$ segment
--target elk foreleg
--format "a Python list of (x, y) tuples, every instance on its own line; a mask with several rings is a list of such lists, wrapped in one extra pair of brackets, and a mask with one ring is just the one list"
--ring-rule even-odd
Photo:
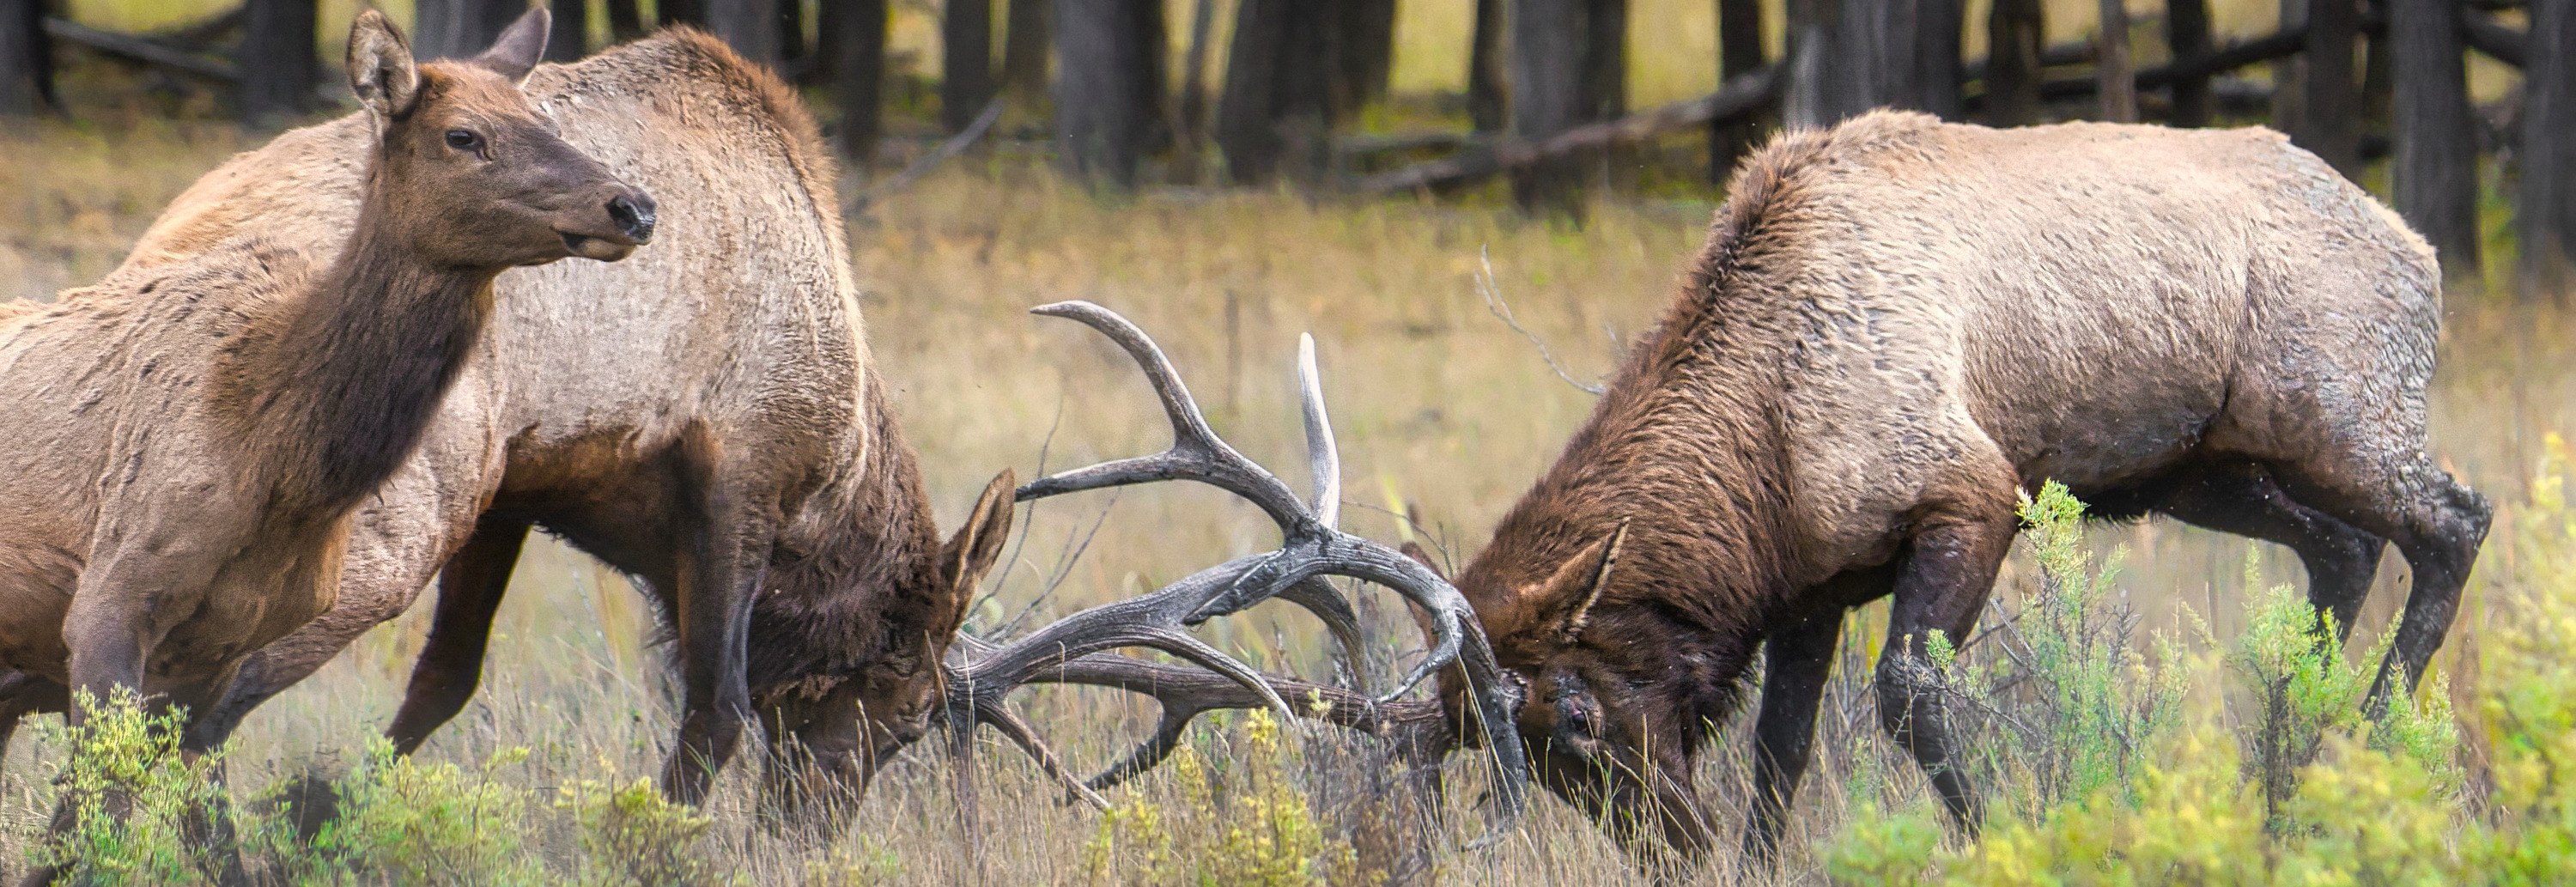
[(1782, 826), (1810, 757), (1815, 720), (1841, 628), (1843, 609), (1838, 606), (1802, 622), (1773, 631), (1764, 641), (1766, 661), (1759, 713), (1755, 725), (1754, 791), (1744, 841), (1745, 856), (1756, 866), (1770, 866)]
[(1959, 759), (1944, 683), (1928, 653), (1932, 631), (1942, 632), (1950, 644), (1964, 643), (1979, 617), (2016, 529), (2008, 485), (1971, 504), (1949, 504), (1919, 512), (1896, 583), (1886, 644), (1875, 673), (1881, 724), (1897, 745), (1908, 750), (1925, 772), (1960, 832), (1975, 834), (1979, 808)]
[(528, 521), (485, 515), (468, 541), (447, 561), (439, 575), (439, 591), (429, 636), (417, 660), (403, 702), (387, 734), (398, 753), (409, 755), (433, 732), (461, 711), (478, 687), (493, 620), (531, 526)]
[(683, 683), (684, 718), (661, 781), (666, 794), (676, 802), (697, 806), (705, 799), (713, 777), (737, 750), (743, 729), (755, 719), (747, 687), (748, 633), (751, 604), (765, 574), (767, 556), (782, 518), (775, 485), (761, 482), (755, 466), (725, 459), (720, 448), (698, 432), (684, 448), (683, 461), (699, 479), (691, 529), (683, 546), (675, 621)]

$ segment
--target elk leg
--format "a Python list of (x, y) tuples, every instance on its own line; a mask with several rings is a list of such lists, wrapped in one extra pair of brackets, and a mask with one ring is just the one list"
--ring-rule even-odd
[(1817, 712), (1841, 628), (1843, 609), (1835, 606), (1832, 611), (1774, 631), (1764, 640), (1765, 668), (1760, 707), (1755, 724), (1754, 790), (1744, 841), (1745, 854), (1756, 867), (1768, 867), (1773, 860), (1779, 834), (1809, 760)]
[(1942, 681), (1928, 654), (1930, 634), (1938, 630), (1953, 644), (1964, 642), (1979, 617), (2017, 527), (2009, 499), (1990, 495), (1982, 506), (1940, 506), (1919, 514), (1896, 582), (1886, 645), (1876, 669), (1876, 687), (1882, 726), (1898, 746), (1907, 749), (1926, 773), (1955, 824), (1963, 833), (1974, 836), (1980, 811), (1959, 761)]
[(700, 430), (689, 435), (680, 455), (686, 471), (702, 481), (691, 488), (695, 499), (682, 556), (676, 611), (677, 641), (682, 666), (684, 717), (661, 781), (666, 794), (677, 803), (700, 805), (715, 774), (735, 752), (745, 725), (755, 723), (747, 686), (748, 642), (751, 603), (764, 576), (775, 528), (780, 521), (778, 504), (746, 493), (777, 488), (760, 482), (753, 470), (724, 470), (720, 446)]
[(2290, 547), (2301, 559), (2309, 580), (2308, 598), (2318, 613), (2331, 617), (2335, 632), (2332, 639), (2339, 646), (2347, 637), (2369, 593), (2386, 540), (2294, 500), (2261, 464), (2238, 460), (2200, 467), (2184, 474), (2156, 509), (2172, 517), (2205, 528)]
[(2492, 509), (2481, 495), (2459, 484), (2419, 451), (2384, 469), (2368, 455), (2315, 457), (2302, 464), (2273, 464), (2273, 472), (2299, 500), (2391, 541), (2405, 557), (2412, 572), (2412, 585), (2388, 657), (2381, 663), (2365, 706), (2373, 714), (2383, 711), (2391, 691), (2412, 692), (2455, 618), (2460, 594), (2489, 527)]
[(417, 660), (403, 702), (387, 734), (398, 754), (412, 754), (435, 730), (459, 713), (478, 688), (492, 623), (530, 528), (530, 522), (486, 514), (463, 546), (444, 564), (439, 576), (439, 591), (429, 637)]

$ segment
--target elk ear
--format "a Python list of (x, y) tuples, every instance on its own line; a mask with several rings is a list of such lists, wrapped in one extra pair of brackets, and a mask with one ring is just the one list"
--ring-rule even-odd
[(409, 113), (417, 97), (419, 77), (407, 40), (380, 11), (370, 8), (362, 11), (353, 21), (346, 60), (351, 89), (364, 106), (380, 118), (399, 117)]
[(965, 522), (943, 548), (941, 566), (942, 577), (958, 602), (953, 625), (962, 625), (968, 607), (972, 605), (976, 583), (995, 563), (1007, 538), (1014, 511), (1015, 472), (1006, 468), (990, 482)]
[(469, 63), (491, 70), (515, 84), (522, 82), (541, 59), (550, 34), (551, 15), (547, 7), (540, 5), (531, 7), (502, 32), (490, 48), (471, 59)]
[(1604, 591), (1621, 552), (1629, 523), (1623, 518), (1611, 534), (1587, 546), (1561, 565), (1549, 579), (1524, 595), (1522, 609), (1535, 617), (1529, 624), (1546, 627), (1560, 644), (1571, 645), (1579, 639), (1588, 622), (1590, 612)]

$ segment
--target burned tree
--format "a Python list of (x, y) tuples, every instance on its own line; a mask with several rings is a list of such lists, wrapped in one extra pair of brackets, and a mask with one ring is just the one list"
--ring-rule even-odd
[(2042, 0), (1994, 0), (1989, 20), (1989, 59), (1984, 80), (1984, 115), (1988, 124), (2000, 127), (2027, 125), (2039, 121), (2041, 106), (2042, 54), (2045, 38)]
[(1268, 182), (1283, 171), (1299, 176), (1321, 169), (1331, 127), (1344, 111), (1337, 95), (1336, 4), (1296, 0), (1243, 0), (1238, 9), (1223, 91), (1217, 111), (1215, 137), (1233, 180), (1248, 183)]
[(1033, 95), (1044, 91), (1049, 54), (1048, 0), (1006, 0), (1005, 39), (999, 76), (1001, 88), (1016, 95)]
[[(319, 70), (315, 47), (318, 22), (315, 0), (248, 0), (245, 7), (245, 36), (241, 55), (242, 85), (238, 107), (243, 118), (255, 120), (302, 111), (310, 105)], [(478, 31), (471, 41), (446, 55), (465, 55), (482, 51), (525, 7), (498, 16), (487, 33)]]
[[(1759, 0), (1717, 0), (1717, 13), (1719, 32), (1719, 68), (1721, 85), (1766, 64), (1761, 4)], [(1756, 116), (1732, 120), (1717, 120), (1710, 124), (1710, 182), (1723, 185), (1739, 158), (1751, 151), (1767, 122)]]
[[(1623, 104), (1624, 77), (1611, 73), (1625, 65), (1606, 55), (1623, 57), (1625, 0), (1516, 0), (1511, 14), (1511, 135), (1524, 142), (1540, 142), (1580, 125), (1604, 120)], [(1544, 160), (1515, 170), (1512, 183), (1515, 201), (1525, 209), (1576, 210), (1584, 169), (1597, 165), (1597, 155)]]
[(586, 53), (590, 18), (586, 0), (549, 0), (548, 4), (553, 20), (544, 56), (547, 61), (562, 62), (577, 60)]
[(2522, 252), (2522, 288), (2525, 299), (2570, 302), (2568, 287), (2576, 278), (2571, 269), (2571, 240), (2576, 240), (2576, 0), (2534, 0), (2526, 72), (2525, 110), (2521, 124), (2520, 186), (2516, 202), (2516, 220)]
[(49, 41), (42, 28), (44, 0), (0, 0), (0, 115), (27, 115), (54, 104)]
[(2123, 0), (2099, 0), (2099, 24), (2096, 37), (2096, 70), (2102, 120), (2127, 123), (2138, 121), (2138, 110), (2134, 73), (2130, 63), (2128, 20)]
[(1124, 187), (1134, 185), (1139, 164), (1160, 123), (1162, 30), (1160, 0), (1056, 0), (1054, 25), (1058, 66), (1054, 89), (1055, 121), (1060, 161), (1075, 175)]
[[(528, 8), (525, 0), (419, 0), (415, 5), (415, 48), (423, 59), (468, 57), (480, 52), (494, 41), (503, 30)], [(245, 32), (249, 40), (257, 41), (267, 30), (254, 20), (246, 24)], [(262, 54), (246, 44), (245, 58), (259, 59)], [(252, 0), (253, 14), (260, 3), (275, 0)], [(303, 5), (312, 6), (312, 0), (304, 0)]]
[(2409, 224), (2435, 247), (2447, 277), (2475, 276), (2481, 264), (2477, 219), (2477, 154), (2465, 71), (2462, 12), (2451, 0), (2390, 0), (2388, 46), (2392, 51), (2394, 161), (2392, 171), (2396, 206)]
[[(2207, 0), (2168, 0), (2165, 32), (2172, 56), (2177, 59), (2194, 58), (2204, 55), (2211, 50), (2210, 12)], [(2210, 121), (2211, 100), (2208, 75), (2177, 76), (2169, 87), (2171, 106), (2169, 124), (2179, 127), (2205, 127)]]
[(863, 171), (874, 154), (880, 128), (881, 91), (886, 50), (889, 9), (887, 0), (839, 0), (825, 4), (819, 24), (824, 28), (822, 41), (831, 47), (835, 85), (840, 114), (839, 139), (842, 152), (852, 159), (852, 165)]
[(725, 0), (711, 5), (706, 16), (707, 29), (730, 45), (736, 52), (747, 60), (775, 68), (781, 62), (779, 0)]
[(942, 125), (951, 133), (962, 131), (970, 124), (994, 93), (992, 53), (992, 0), (945, 0), (941, 22), (942, 78), (940, 88)]
[(2346, 177), (2358, 177), (2361, 167), (2359, 122), (2363, 111), (2356, 79), (2354, 47), (2360, 33), (2360, 10), (2358, 0), (2312, 0), (2307, 10), (2303, 98), (2300, 116), (2291, 130), (2294, 142), (2320, 156)]
[(1471, 121), (1476, 132), (1497, 132), (1506, 124), (1508, 73), (1505, 68), (1505, 0), (1475, 0), (1469, 61), (1466, 79), (1466, 100)]

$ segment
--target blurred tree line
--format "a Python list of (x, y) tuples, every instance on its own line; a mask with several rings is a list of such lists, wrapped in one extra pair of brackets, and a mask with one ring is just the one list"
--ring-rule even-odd
[[(2383, 157), (2396, 208), (2438, 248), (2452, 276), (2476, 278), (2484, 259), (2477, 214), (2482, 156), (2509, 173), (2524, 292), (2564, 298), (2576, 281), (2576, 0), (2279, 0), (2277, 32), (2227, 40), (2212, 32), (2210, 0), (2099, 1), (2095, 39), (2049, 46), (2043, 0), (1990, 0), (1983, 22), (1970, 21), (1965, 0), (1716, 0), (1718, 90), (1701, 98), (1643, 110), (1628, 107), (1629, 0), (1447, 0), (1472, 5), (1461, 132), (1357, 133), (1359, 112), (1388, 96), (1398, 3), (1430, 0), (957, 0), (940, 0), (939, 123), (963, 145), (990, 128), (1005, 94), (1044, 110), (1061, 167), (1112, 189), (1153, 181), (1261, 185), (1284, 180), (1317, 190), (1445, 193), (1504, 175), (1516, 202), (1535, 212), (1576, 212), (1614, 154), (1679, 133), (1704, 132), (1707, 180), (1720, 183), (1741, 156), (1779, 126), (1821, 126), (1873, 107), (1895, 106), (2000, 126), (2079, 118), (2202, 126), (2219, 120), (2268, 122), (2351, 177)], [(48, 0), (0, 0), (0, 117), (60, 108), (51, 73), (62, 43), (217, 84), (247, 120), (313, 109), (323, 69), (316, 57), (316, 0), (254, 0), (206, 22), (162, 34), (115, 34), (49, 15)], [(621, 41), (671, 23), (701, 27), (838, 105), (837, 139), (854, 158), (874, 157), (885, 103), (891, 0), (604, 0), (605, 34)], [(422, 57), (464, 55), (485, 46), (529, 0), (417, 0), (415, 41)], [(2465, 58), (2474, 51), (2522, 71), (2522, 83), (2500, 102), (2480, 108), (2469, 97)], [(552, 58), (579, 58), (593, 29), (588, 0), (541, 0), (556, 16)], [(2163, 40), (2171, 60), (2145, 68), (2131, 63), (2133, 45)], [(1988, 57), (1962, 58), (1967, 29), (1983, 28)], [(1231, 9), (1231, 34), (1214, 34), (1220, 4)], [(1210, 70), (1216, 40), (1224, 40), (1222, 70)], [(1766, 21), (1785, 21), (1786, 34), (1765, 35)]]

